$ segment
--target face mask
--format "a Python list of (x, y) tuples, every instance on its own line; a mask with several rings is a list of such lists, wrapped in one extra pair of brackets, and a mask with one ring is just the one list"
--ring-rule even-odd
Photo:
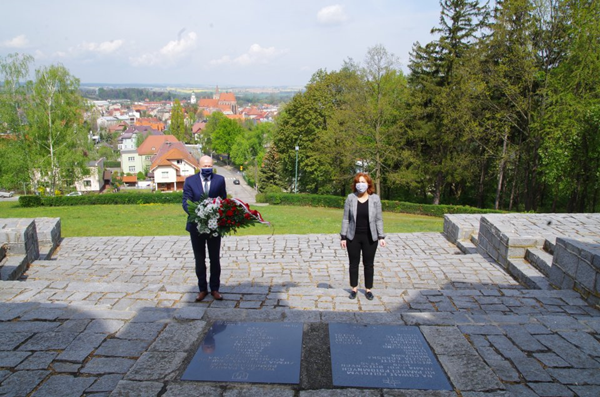
[(368, 190), (368, 184), (366, 183), (362, 183), (358, 182), (360, 183), (356, 183), (356, 190), (361, 194)]
[(211, 168), (202, 168), (201, 171), (202, 176), (204, 177), (208, 177), (212, 175), (213, 169)]

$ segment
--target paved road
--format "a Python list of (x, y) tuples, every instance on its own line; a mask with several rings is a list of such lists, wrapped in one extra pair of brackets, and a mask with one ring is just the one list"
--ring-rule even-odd
[[(26, 280), (0, 283), (0, 395), (23, 396), (239, 396), (243, 395), (312, 397), (321, 396), (546, 396), (600, 396), (600, 312), (583, 301), (576, 292), (560, 290), (533, 290), (523, 287), (486, 256), (462, 254), (439, 233), (389, 234), (387, 247), (377, 251), (374, 301), (365, 300), (363, 289), (356, 300), (348, 300), (346, 253), (339, 248), (338, 235), (304, 235), (225, 237), (222, 252), (224, 300), (195, 303), (196, 283), (188, 237), (135, 237), (65, 238), (53, 260), (34, 262), (26, 274)], [(208, 328), (216, 321), (303, 322), (306, 337), (314, 327), (334, 323), (417, 325), (451, 381), (453, 390), (445, 392), (376, 389), (333, 389), (314, 385), (310, 376), (302, 376), (299, 386), (186, 382), (179, 379)], [(303, 351), (326, 342), (308, 339)], [(303, 375), (316, 364), (303, 359)], [(313, 369), (327, 374), (326, 366)]]
[(4, 197), (0, 197), (0, 202), (5, 201), (18, 201), (19, 197), (18, 195), (14, 195), (11, 197), (6, 198)]
[[(225, 177), (227, 186), (227, 190), (228, 194), (245, 202), (251, 204), (256, 203), (255, 199), (256, 191), (251, 187), (247, 185), (240, 171), (237, 170), (232, 167), (228, 166), (215, 166), (216, 169), (219, 174)], [(240, 181), (239, 186), (233, 183), (235, 179)]]

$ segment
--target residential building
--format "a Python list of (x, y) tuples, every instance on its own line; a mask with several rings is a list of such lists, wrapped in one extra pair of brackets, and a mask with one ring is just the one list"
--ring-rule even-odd
[(121, 167), (122, 173), (126, 174), (127, 173), (136, 174), (141, 171), (144, 171), (143, 160), (137, 153), (137, 149), (128, 149), (124, 150), (121, 150)]
[(152, 164), (152, 159), (157, 153), (160, 148), (165, 142), (169, 142), (174, 143), (179, 142), (175, 136), (171, 135), (149, 135), (144, 141), (137, 149), (137, 155), (141, 160), (142, 167), (142, 171), (149, 170)]
[(121, 169), (123, 173), (129, 173), (136, 174), (147, 169), (147, 161), (145, 162), (143, 158), (138, 155), (137, 144), (138, 136), (142, 134), (147, 137), (150, 136), (163, 136), (162, 132), (153, 129), (147, 126), (131, 126), (118, 138), (118, 149), (120, 150), (121, 158)]
[(116, 117), (108, 116), (102, 116), (104, 117), (99, 117), (97, 120), (97, 124), (99, 129), (107, 129), (112, 126), (118, 124), (119, 122)]
[(135, 123), (136, 126), (147, 126), (155, 130), (162, 131), (166, 130), (165, 129), (165, 123), (164, 123), (156, 118), (139, 118)]
[(110, 172), (105, 172), (104, 167), (104, 158), (100, 158), (99, 160), (88, 162), (88, 166), (90, 173), (88, 176), (84, 177), (80, 180), (75, 182), (76, 189), (80, 192), (101, 192), (108, 186), (110, 186)]
[(118, 139), (118, 150), (127, 150), (136, 149), (137, 135), (141, 133), (147, 136), (152, 135), (162, 135), (163, 133), (148, 126), (141, 126), (135, 125), (131, 126), (120, 135)]
[(153, 158), (150, 170), (153, 174), (157, 190), (166, 191), (178, 191), (183, 190), (185, 178), (194, 174), (200, 169), (198, 161), (192, 156), (183, 143), (179, 142), (165, 142)]

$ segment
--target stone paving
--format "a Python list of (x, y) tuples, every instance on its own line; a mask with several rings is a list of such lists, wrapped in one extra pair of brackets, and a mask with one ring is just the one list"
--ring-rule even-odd
[[(365, 300), (362, 289), (357, 300), (348, 300), (347, 258), (337, 235), (304, 235), (228, 237), (222, 241), (222, 301), (193, 302), (197, 291), (191, 246), (187, 237), (135, 237), (65, 238), (50, 260), (35, 260), (21, 281), (5, 281), (0, 284), (0, 395), (21, 396), (283, 396), (512, 396), (600, 396), (600, 311), (586, 302), (575, 291), (527, 289), (485, 254), (464, 255), (440, 233), (389, 234), (387, 247), (377, 250), (374, 301)], [(188, 382), (179, 380), (205, 333), (215, 320), (301, 322), (306, 327), (334, 322), (418, 325), (455, 389), (449, 392), (388, 389), (315, 388), (304, 375), (299, 385), (265, 385)]]

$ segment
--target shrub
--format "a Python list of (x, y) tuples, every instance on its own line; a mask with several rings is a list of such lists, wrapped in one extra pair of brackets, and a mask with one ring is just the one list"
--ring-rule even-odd
[(21, 195), (18, 200), (21, 207), (37, 207), (42, 205), (42, 199), (40, 196), (36, 195)]
[[(382, 200), (382, 211), (442, 217), (446, 214), (466, 214), (489, 213), (504, 213), (502, 211), (455, 205), (443, 205), (421, 204), (386, 200)], [(302, 194), (280, 193), (265, 193), (256, 195), (256, 201), (277, 205), (279, 204), (286, 205), (312, 206), (319, 207), (343, 208), (346, 198), (337, 196)]]
[(125, 193), (113, 193), (96, 195), (43, 197), (37, 196), (20, 196), (19, 201), (23, 207), (48, 206), (46, 207), (63, 206), (90, 205), (127, 204), (173, 203), (178, 204), (182, 203), (183, 196), (183, 192), (175, 192), (171, 193), (141, 193), (137, 194)]
[(105, 161), (104, 163), (104, 167), (107, 168), (120, 168), (121, 166), (121, 162), (119, 161)]

